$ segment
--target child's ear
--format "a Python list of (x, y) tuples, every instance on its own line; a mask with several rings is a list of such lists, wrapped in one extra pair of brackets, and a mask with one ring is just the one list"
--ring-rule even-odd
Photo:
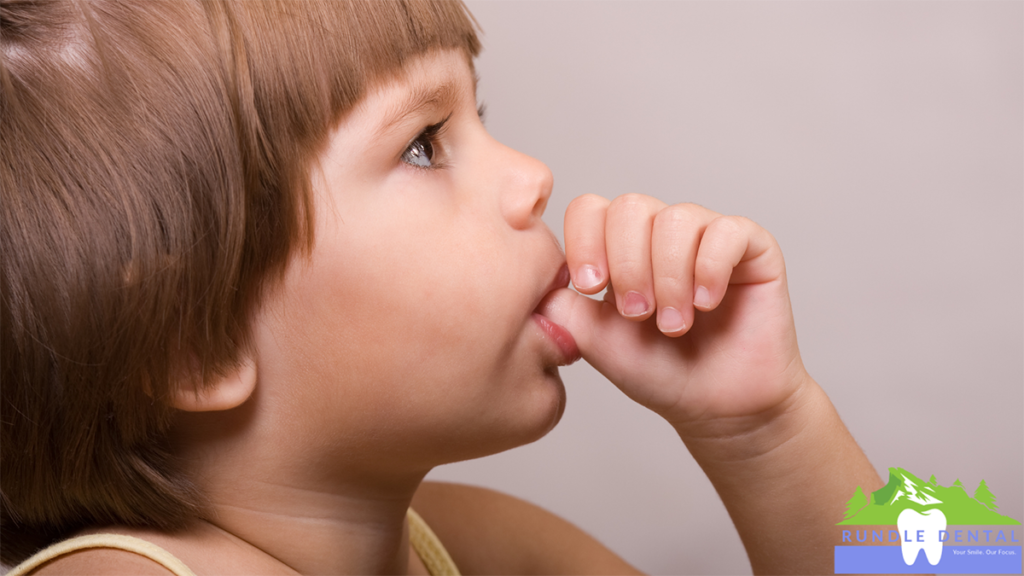
[(228, 370), (225, 374), (202, 385), (201, 379), (191, 380), (177, 387), (171, 394), (171, 406), (180, 410), (194, 412), (220, 411), (233, 409), (244, 403), (252, 394), (255, 389), (257, 377), (256, 365), (253, 359), (245, 357), (239, 365)]

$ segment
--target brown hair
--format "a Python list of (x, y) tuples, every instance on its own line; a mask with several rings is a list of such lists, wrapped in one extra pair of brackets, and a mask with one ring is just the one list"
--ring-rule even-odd
[(461, 3), (443, 1), (307, 2), (141, 2), (0, 0), (0, 235), (2, 254), (0, 465), (0, 561), (16, 563), (45, 544), (84, 526), (112, 523), (174, 529), (202, 512), (200, 495), (176, 467), (163, 442), (173, 413), (166, 402), (170, 388), (185, 378), (207, 379), (232, 367), (249, 341), (249, 321), (267, 283), (278, 277), (290, 255), (312, 245), (309, 165), (324, 145), (329, 131), (374, 83), (396, 73), (410, 57), (438, 47), (460, 49), (471, 59), (480, 49), (471, 18)]

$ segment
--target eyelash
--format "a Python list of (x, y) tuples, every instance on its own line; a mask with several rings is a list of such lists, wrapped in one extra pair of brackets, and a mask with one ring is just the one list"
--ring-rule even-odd
[[(436, 169), (442, 165), (433, 161), (439, 147), (440, 137), (450, 117), (450, 115), (439, 123), (428, 126), (409, 144), (402, 154), (402, 161), (415, 168), (422, 169)], [(420, 164), (415, 161), (420, 158), (425, 158), (429, 165)]]
[[(442, 167), (444, 163), (435, 163), (434, 158), (440, 141), (451, 114), (439, 123), (428, 126), (406, 147), (401, 156), (402, 161), (414, 168), (431, 170)], [(487, 106), (482, 102), (477, 109), (478, 116), (483, 123)], [(417, 164), (414, 159), (425, 157), (429, 165)]]

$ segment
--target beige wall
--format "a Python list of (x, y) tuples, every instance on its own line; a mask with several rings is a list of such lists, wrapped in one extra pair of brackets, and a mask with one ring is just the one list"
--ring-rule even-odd
[[(1024, 5), (1020, 2), (721, 2), (529, 2), (470, 2), (484, 33), (480, 95), (488, 106), (487, 126), (499, 139), (550, 164), (557, 184), (545, 219), (560, 236), (565, 205), (586, 191), (610, 198), (626, 192), (645, 192), (671, 202), (694, 201), (718, 211), (749, 216), (776, 235), (785, 252), (800, 343), (806, 366), (826, 390), (880, 473), (895, 465), (948, 485), (958, 478), (971, 490), (984, 478), (998, 498), (999, 511), (1021, 519), (1024, 472), (1024, 198)], [(586, 528), (640, 568), (654, 573), (749, 573), (741, 545), (714, 490), (667, 425), (629, 400), (583, 363), (562, 371), (570, 399), (563, 423), (539, 443), (485, 459), (443, 467), (431, 476), (492, 486), (542, 504)]]

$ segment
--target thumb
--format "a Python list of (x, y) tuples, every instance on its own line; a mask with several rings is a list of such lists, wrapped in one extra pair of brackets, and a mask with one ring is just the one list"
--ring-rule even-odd
[(620, 387), (645, 364), (645, 359), (652, 358), (652, 352), (661, 348), (669, 340), (658, 331), (654, 321), (635, 322), (622, 317), (613, 302), (593, 299), (566, 288), (557, 290), (549, 294), (538, 310), (540, 314), (563, 327), (572, 335), (583, 358), (611, 381)]

